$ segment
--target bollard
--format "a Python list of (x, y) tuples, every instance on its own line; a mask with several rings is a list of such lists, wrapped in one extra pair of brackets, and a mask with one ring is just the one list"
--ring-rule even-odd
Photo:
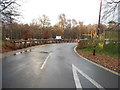
[(23, 46), (21, 41), (20, 44), (19, 48), (22, 49), (22, 45)]

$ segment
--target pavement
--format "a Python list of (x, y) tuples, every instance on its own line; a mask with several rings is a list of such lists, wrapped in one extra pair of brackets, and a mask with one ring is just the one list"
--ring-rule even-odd
[(12, 55), (9, 56), (2, 59), (2, 87), (5, 88), (74, 88), (80, 88), (80, 90), (92, 88), (93, 89), (100, 90), (98, 89), (104, 90), (109, 89), (114, 90), (114, 89), (118, 90), (120, 89), (116, 89), (119, 85), (119, 76), (116, 75), (94, 64), (89, 62), (83, 58), (79, 57), (74, 51), (74, 47), (76, 46), (76, 43), (63, 43), (59, 44), (55, 44), (47, 45), (41, 47), (37, 47), (27, 51), (28, 52), (24, 52), (24, 51), (21, 53), (17, 52), (16, 54)]

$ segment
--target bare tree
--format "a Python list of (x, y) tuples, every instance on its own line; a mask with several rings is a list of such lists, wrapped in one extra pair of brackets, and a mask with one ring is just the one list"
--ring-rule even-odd
[(16, 22), (17, 21), (16, 16), (19, 16), (20, 15), (18, 7), (20, 6), (17, 2), (17, 0), (0, 0), (0, 11), (2, 23), (3, 34), (4, 36), (2, 37), (6, 37), (4, 38), (8, 37), (12, 39), (12, 32), (11, 28), (12, 24)]
[(15, 16), (19, 16), (20, 14), (18, 8), (18, 6), (20, 6), (17, 2), (16, 0), (1, 0), (0, 3), (0, 11), (2, 19), (2, 22), (8, 24), (12, 23), (15, 19), (16, 21)]
[[(110, 22), (111, 20), (111, 19), (115, 21), (117, 21), (118, 17), (118, 10), (119, 12), (118, 8), (120, 1), (120, 0), (104, 0), (103, 5), (103, 20), (105, 21), (107, 18)], [(107, 20), (107, 22), (108, 22), (108, 21)]]
[[(50, 26), (51, 28), (51, 23), (49, 17), (45, 15), (41, 16), (43, 17), (38, 18), (38, 23), (40, 26), (42, 30), (41, 32), (42, 38), (47, 39), (48, 37), (49, 39), (51, 35), (50, 31), (51, 29)], [(49, 29), (48, 30), (48, 28), (49, 28)]]
[(59, 25), (63, 30), (64, 32), (66, 21), (66, 15), (64, 14), (60, 14), (59, 17)]
[(6, 0), (0, 0), (0, 3), (1, 7), (0, 12), (4, 11), (6, 9), (14, 3), (17, 3), (15, 1), (17, 0), (8, 0), (10, 1)]
[(50, 27), (51, 23), (50, 22), (50, 18), (49, 20), (48, 16), (44, 15), (38, 19), (40, 21), (37, 23), (41, 23), (40, 24), (43, 28), (48, 27)]

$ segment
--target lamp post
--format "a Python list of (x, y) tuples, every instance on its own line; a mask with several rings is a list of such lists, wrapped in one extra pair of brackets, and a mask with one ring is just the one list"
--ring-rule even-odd
[(120, 27), (119, 29), (120, 25), (120, 0), (118, 3), (118, 30), (120, 30)]
[(100, 6), (99, 15), (98, 26), (97, 35), (98, 37), (100, 33), (101, 35), (101, 30), (100, 26), (101, 22), (101, 16), (102, 4), (102, 0), (100, 2)]
[[(97, 32), (97, 36), (98, 38), (100, 33), (101, 35), (101, 30), (100, 26), (101, 22), (101, 16), (102, 4), (102, 0), (100, 1), (100, 5), (99, 16), (98, 25)], [(94, 45), (93, 50), (93, 56), (97, 55), (96, 54), (96, 49), (95, 51), (96, 45)]]

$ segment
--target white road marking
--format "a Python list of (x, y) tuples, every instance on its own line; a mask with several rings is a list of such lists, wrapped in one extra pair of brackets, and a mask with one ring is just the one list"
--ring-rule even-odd
[(40, 69), (42, 70), (44, 67), (48, 59), (52, 53), (50, 53), (45, 60), (42, 65)]
[(51, 51), (55, 51), (58, 47), (56, 47)]
[(51, 52), (55, 51), (58, 47), (57, 48), (56, 44), (54, 44), (55, 47), (49, 52)]
[(76, 68), (75, 70), (74, 65), (72, 65), (73, 74), (76, 87), (77, 88), (81, 88), (82, 90), (82, 87), (77, 73)]
[(17, 52), (16, 55), (20, 54), (20, 52)]
[(94, 80), (87, 75), (76, 67), (76, 66), (72, 64), (72, 68), (75, 68), (73, 69), (79, 72), (79, 73), (87, 79), (98, 88), (104, 90), (105, 90), (103, 87)]

